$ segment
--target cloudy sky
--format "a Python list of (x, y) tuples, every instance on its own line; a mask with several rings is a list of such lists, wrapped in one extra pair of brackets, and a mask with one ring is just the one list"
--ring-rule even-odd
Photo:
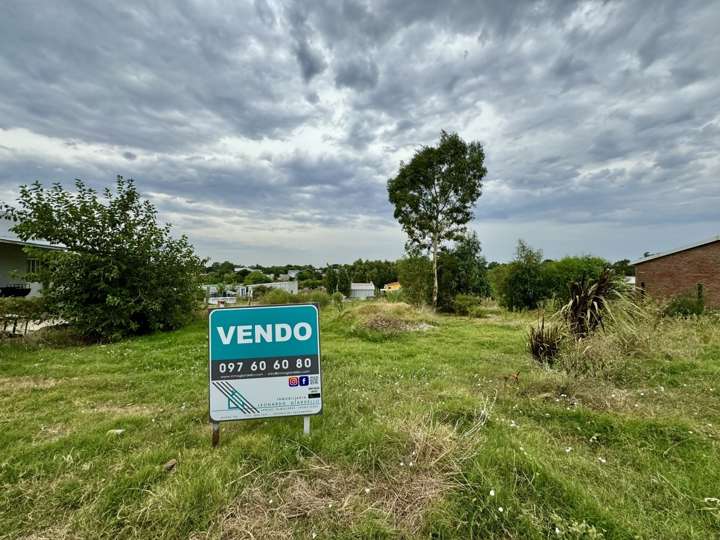
[(0, 38), (0, 200), (12, 201), (20, 184), (34, 181), (71, 183), (76, 176), (99, 188), (112, 183), (116, 174), (135, 178), (141, 191), (159, 207), (162, 219), (190, 237), (201, 255), (243, 263), (348, 262), (357, 258), (396, 258), (402, 254), (404, 238), (387, 201), (386, 182), (420, 145), (437, 142), (441, 128), (484, 143), (488, 173), (473, 224), (489, 260), (508, 260), (520, 236), (550, 256), (591, 253), (615, 259), (668, 249), (720, 233), (720, 4), (716, 2), (618, 2), (396, 1), (331, 0), (307, 2), (160, 2), (10, 1), (3, 4)]

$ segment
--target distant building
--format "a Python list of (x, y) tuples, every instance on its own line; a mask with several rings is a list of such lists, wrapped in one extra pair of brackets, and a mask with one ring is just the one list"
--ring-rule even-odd
[(300, 270), (289, 270), (288, 273), (289, 278), (292, 279), (296, 279), (298, 274), (299, 274)]
[(350, 292), (349, 298), (354, 299), (364, 299), (371, 298), (375, 297), (375, 288), (374, 284), (370, 282), (371, 283), (351, 283)]
[(398, 282), (390, 282), (392, 283), (388, 283), (381, 289), (384, 294), (390, 292), (398, 291), (402, 288), (400, 283)]
[(278, 274), (277, 279), (280, 281), (288, 281), (290, 280), (290, 276), (289, 273), (280, 273), (282, 274)]
[(10, 225), (7, 220), (0, 219), (3, 223), (3, 228), (0, 232), (0, 276), (0, 296), (22, 296), (34, 297), (40, 294), (42, 287), (40, 283), (31, 283), (22, 278), (24, 274), (35, 271), (39, 262), (25, 254), (24, 247), (31, 247), (54, 250), (61, 250), (65, 248), (38, 242), (25, 242), (20, 240), (12, 233), (6, 230)]
[(277, 282), (273, 282), (261, 284), (249, 285), (245, 287), (246, 290), (244, 296), (253, 296), (253, 291), (259, 287), (279, 289), (284, 290), (290, 293), (294, 294), (298, 293), (298, 281), (279, 281)]
[(636, 286), (650, 295), (659, 298), (669, 298), (685, 295), (694, 295), (702, 294), (706, 306), (716, 308), (720, 307), (720, 235), (707, 240), (673, 250), (648, 256), (630, 263), (635, 267)]

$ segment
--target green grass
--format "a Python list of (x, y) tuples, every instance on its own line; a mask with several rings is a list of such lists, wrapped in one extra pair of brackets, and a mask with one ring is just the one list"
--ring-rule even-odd
[[(650, 356), (635, 359), (623, 378), (577, 379), (535, 367), (525, 349), (526, 330), (534, 316), (496, 312), (483, 319), (431, 317), (432, 328), (381, 336), (358, 332), (330, 307), (322, 317), (324, 386), (324, 413), (312, 420), (313, 435), (305, 439), (299, 417), (223, 424), (220, 447), (212, 450), (207, 415), (207, 330), (203, 322), (182, 330), (105, 345), (79, 347), (13, 343), (0, 344), (0, 535), (4, 538), (587, 538), (720, 538), (720, 502), (705, 499), (720, 497), (720, 333), (715, 323), (671, 322), (663, 330), (667, 344)], [(176, 458), (176, 470), (166, 473), (162, 464)], [(122, 435), (107, 434), (111, 429), (125, 429)]]

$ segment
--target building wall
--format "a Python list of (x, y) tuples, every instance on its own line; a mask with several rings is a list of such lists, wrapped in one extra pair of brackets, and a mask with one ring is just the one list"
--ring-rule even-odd
[(353, 289), (350, 293), (350, 298), (362, 299), (371, 298), (375, 296), (375, 289)]
[(651, 296), (662, 298), (668, 298), (685, 294), (696, 294), (698, 284), (702, 284), (706, 306), (716, 308), (720, 307), (720, 240), (712, 243), (655, 259), (636, 265), (636, 286), (642, 288)]
[(6, 285), (23, 282), (22, 278), (11, 276), (12, 272), (16, 271), (24, 273), (27, 269), (27, 258), (20, 245), (4, 244), (0, 243), (0, 285)]

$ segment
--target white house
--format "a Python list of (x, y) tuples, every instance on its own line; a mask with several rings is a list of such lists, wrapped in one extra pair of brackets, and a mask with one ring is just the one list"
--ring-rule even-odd
[(350, 292), (349, 298), (354, 299), (364, 299), (371, 298), (375, 297), (375, 285), (371, 282), (369, 283), (351, 283)]
[(35, 242), (23, 242), (7, 229), (13, 224), (0, 217), (0, 296), (27, 296), (31, 297), (38, 296), (41, 290), (41, 284), (27, 282), (22, 275), (35, 270), (38, 261), (30, 257), (25, 253), (24, 248), (29, 247), (57, 250), (64, 248), (43, 243)]
[(288, 275), (290, 279), (296, 279), (297, 276), (300, 271), (301, 270), (291, 269), (293, 270), (288, 270)]

